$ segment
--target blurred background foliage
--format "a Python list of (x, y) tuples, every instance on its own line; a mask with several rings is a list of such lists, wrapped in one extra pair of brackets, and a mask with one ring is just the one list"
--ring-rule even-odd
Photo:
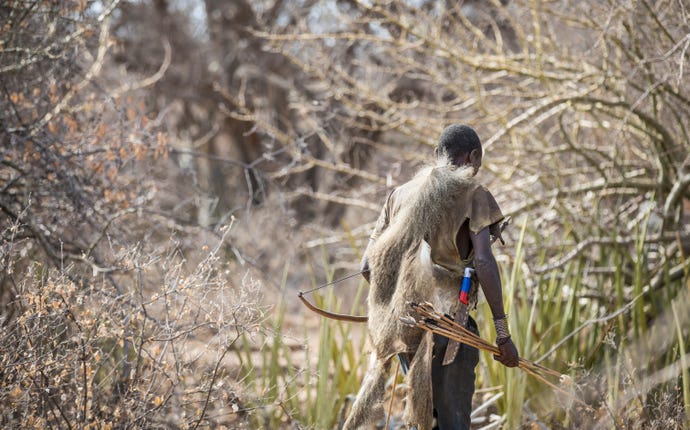
[[(361, 251), (385, 196), (430, 159), (437, 136), (447, 124), (462, 122), (477, 128), (486, 152), (479, 177), (513, 221), (504, 247), (497, 247), (512, 327), (522, 355), (574, 376), (573, 392), (596, 410), (583, 412), (526, 377), (483, 357), (478, 370), (476, 428), (687, 428), (690, 404), (688, 294), (690, 290), (690, 90), (687, 75), (690, 40), (690, 6), (683, 0), (638, 1), (502, 0), (256, 0), (137, 0), (7, 0), (0, 5), (0, 333), (0, 422), (4, 427), (333, 428), (341, 420), (366, 365), (365, 327), (317, 319), (303, 311), (294, 293), (356, 271)], [(324, 306), (363, 314), (367, 286), (352, 280), (315, 298)], [(486, 305), (478, 309), (482, 334), (492, 337)]]

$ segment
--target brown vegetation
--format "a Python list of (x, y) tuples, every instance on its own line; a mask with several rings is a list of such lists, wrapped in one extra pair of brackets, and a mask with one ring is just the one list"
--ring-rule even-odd
[[(685, 302), (688, 278), (690, 175), (690, 81), (687, 76), (690, 41), (690, 8), (682, 1), (354, 1), (172, 1), (8, 0), (0, 6), (0, 422), (10, 427), (157, 427), (241, 426), (269, 409), (243, 382), (241, 368), (228, 364), (239, 339), (264, 329), (264, 295), (275, 303), (285, 266), (291, 264), (283, 285), (290, 291), (313, 277), (355, 271), (360, 249), (386, 193), (427, 160), (443, 126), (460, 121), (476, 127), (487, 149), (481, 179), (525, 233), (512, 229), (508, 246), (499, 255), (500, 264), (524, 275), (514, 298), (528, 314), (532, 300), (546, 300), (539, 286), (568, 284), (547, 301), (553, 306), (572, 302), (593, 313), (574, 314), (563, 344), (534, 345), (540, 351), (561, 347), (561, 358), (596, 376), (625, 361), (646, 382), (632, 389), (607, 377), (588, 387), (604, 413), (598, 424), (622, 427), (658, 422), (681, 428), (690, 398), (687, 371), (688, 321), (668, 311)], [(657, 321), (676, 333), (658, 345)], [(626, 394), (608, 404), (601, 393), (619, 390)], [(541, 340), (558, 329), (548, 328), (531, 330)], [(550, 418), (575, 427), (578, 419), (559, 416)], [(582, 274), (578, 286), (571, 285), (573, 271)], [(299, 421), (285, 409), (285, 423)], [(577, 349), (592, 338), (591, 351)]]

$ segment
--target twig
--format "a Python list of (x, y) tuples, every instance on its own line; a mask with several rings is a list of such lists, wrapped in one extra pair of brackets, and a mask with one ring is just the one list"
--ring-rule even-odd
[(213, 390), (213, 386), (218, 376), (221, 364), (225, 356), (230, 350), (238, 339), (240, 338), (239, 332), (236, 337), (225, 347), (221, 355), (217, 361), (214, 368), (211, 379), (209, 383), (208, 391), (205, 400), (204, 405), (194, 426), (193, 429), (197, 429), (204, 418), (205, 417)]
[(144, 88), (154, 84), (163, 78), (171, 63), (171, 52), (172, 50), (171, 45), (168, 39), (164, 37), (162, 40), (162, 44), (164, 49), (164, 58), (157, 72), (152, 75), (134, 83), (127, 83), (112, 91), (112, 96), (117, 97), (124, 93)]
[(385, 425), (384, 429), (387, 430), (389, 429), (390, 418), (392, 413), (393, 402), (395, 398), (395, 393), (400, 366), (400, 362), (397, 363), (396, 369), (392, 387), (391, 396), (389, 404), (387, 416)]

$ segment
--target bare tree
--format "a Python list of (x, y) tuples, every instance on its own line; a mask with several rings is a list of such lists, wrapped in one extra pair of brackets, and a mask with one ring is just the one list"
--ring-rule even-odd
[(168, 135), (163, 127), (164, 113), (150, 109), (146, 92), (165, 75), (172, 62), (171, 44), (164, 40), (157, 45), (155, 69), (125, 70), (113, 66), (112, 54), (123, 47), (116, 40), (121, 28), (112, 26), (113, 17), (123, 14), (128, 6), (116, 0), (107, 2), (55, 1), (8, 1), (0, 6), (0, 208), (0, 398), (0, 425), (6, 428), (81, 428), (92, 426), (195, 428), (202, 426), (235, 425), (246, 422), (234, 384), (219, 377), (227, 371), (227, 355), (239, 337), (262, 319), (256, 304), (258, 287), (250, 282), (232, 282), (224, 275), (233, 267), (227, 256), (231, 220), (211, 232), (174, 212), (175, 193), (167, 182)]
[[(633, 302), (641, 296), (673, 297), (684, 291), (690, 236), (687, 210), (690, 200), (689, 89), (687, 75), (689, 13), (683, 1), (637, 2), (447, 2), (444, 6), (427, 2), (385, 1), (326, 2), (285, 28), (270, 28), (260, 34), (269, 50), (281, 53), (303, 71), (310, 94), (295, 88), (289, 95), (295, 128), (287, 131), (266, 120), (263, 112), (246, 103), (235, 103), (234, 116), (252, 119), (265, 139), (278, 142), (292, 160), (273, 175), (289, 175), (319, 169), (319, 188), (305, 193), (310, 198), (343, 205), (342, 220), (374, 220), (371, 202), (382, 202), (390, 187), (410, 177), (413, 169), (426, 160), (440, 131), (449, 123), (465, 122), (477, 127), (486, 151), (484, 181), (491, 186), (505, 211), (529, 227), (524, 243), (527, 255), (525, 270), (537, 277), (560, 277), (559, 269), (575, 265), (583, 270), (584, 288), (577, 297), (603, 314), (611, 311), (619, 300)], [(355, 142), (376, 154), (369, 162), (355, 166), (344, 156)], [(626, 287), (620, 298), (610, 293), (615, 284), (644, 285), (641, 292)], [(601, 249), (615, 249), (624, 257), (616, 263), (601, 257)], [(360, 179), (358, 186), (339, 188), (341, 174)], [(323, 227), (327, 239), (312, 244), (333, 243), (346, 238)], [(338, 16), (337, 24), (325, 25), (325, 14)], [(312, 145), (307, 152), (303, 142), (309, 138)], [(652, 401), (646, 391), (642, 401)], [(621, 271), (624, 279), (613, 279)], [(653, 310), (645, 318), (656, 318)], [(366, 228), (359, 237), (366, 239)]]
[[(569, 238), (571, 248), (583, 252), (616, 230), (622, 246), (628, 233), (619, 229), (622, 224), (634, 229), (650, 209), (654, 227), (650, 241), (673, 245), (675, 235), (688, 236), (682, 228), (683, 198), (687, 199), (688, 134), (685, 74), (687, 14), (675, 12), (675, 2), (645, 3), (639, 9), (629, 3), (586, 4), (563, 2), (538, 7), (524, 3), (495, 1), (479, 10), (474, 1), (447, 8), (414, 8), (403, 2), (339, 2), (340, 27), (330, 29), (304, 19), (280, 33), (263, 33), (266, 43), (301, 67), (305, 74), (322, 85), (322, 92), (308, 95), (294, 91), (293, 115), (297, 115), (299, 128), (289, 135), (255, 115), (255, 121), (270, 139), (278, 139), (294, 156), (294, 169), (324, 168), (336, 175), (346, 172), (371, 184), (391, 185), (390, 172), (371, 165), (359, 170), (343, 158), (329, 161), (301, 156), (299, 145), (305, 135), (317, 135), (320, 146), (334, 154), (354, 141), (417, 164), (423, 157), (417, 150), (431, 146), (440, 128), (453, 121), (475, 124), (484, 138), (491, 179), (501, 184), (509, 215), (528, 213), (548, 230), (570, 225), (587, 236)], [(361, 187), (338, 197), (343, 203), (364, 202), (353, 195), (363, 196)], [(342, 134), (328, 133), (329, 124), (346, 125)], [(311, 196), (328, 200), (337, 188)], [(241, 108), (254, 113), (250, 105)]]

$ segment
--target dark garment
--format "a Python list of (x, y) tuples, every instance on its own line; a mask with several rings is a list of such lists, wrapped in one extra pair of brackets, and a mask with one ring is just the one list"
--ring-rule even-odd
[[(471, 421), (470, 417), (472, 409), (472, 399), (475, 389), (475, 368), (479, 360), (479, 352), (476, 348), (461, 344), (454, 362), (442, 367), (442, 363), (448, 339), (434, 333), (434, 339), (432, 369), (432, 382), (434, 415), (437, 419), (437, 426), (433, 429), (444, 430), (469, 430)], [(478, 335), (478, 329), (475, 321), (470, 316), (466, 328)]]
[[(476, 348), (461, 344), (454, 361), (446, 366), (442, 365), (448, 341), (446, 337), (434, 333), (432, 368), (433, 413), (437, 423), (433, 430), (469, 430), (471, 422), (472, 400), (475, 389), (475, 381), (476, 377), (475, 368), (479, 360), (479, 352)], [(411, 358), (408, 354), (398, 354), (402, 369), (406, 374)], [(470, 315), (467, 322), (467, 328), (477, 335), (480, 335), (475, 321)]]

